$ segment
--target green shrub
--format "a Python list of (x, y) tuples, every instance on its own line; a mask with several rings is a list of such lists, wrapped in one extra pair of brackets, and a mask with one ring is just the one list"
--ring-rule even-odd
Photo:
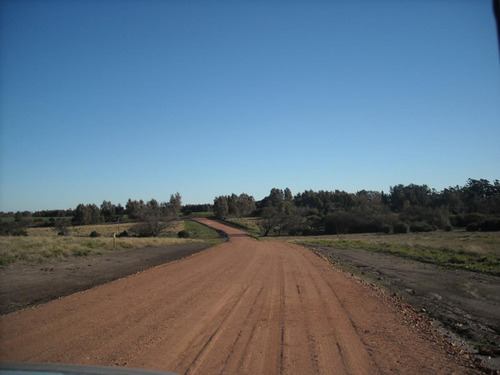
[(182, 230), (178, 232), (177, 235), (180, 238), (189, 238), (190, 236), (190, 235), (189, 231), (183, 230)]
[(409, 206), (402, 211), (399, 216), (401, 221), (408, 223), (418, 223), (417, 228), (418, 232), (421, 226), (426, 232), (428, 228), (425, 226), (420, 225), (420, 223), (426, 223), (434, 228), (438, 228), (442, 229), (449, 224), (449, 220), (447, 212), (442, 209), (428, 207), (416, 206)]
[(403, 222), (398, 222), (394, 224), (393, 229), (393, 233), (398, 234), (398, 233), (402, 233), (405, 234), (409, 232), (409, 228), (410, 229), (408, 224)]
[(483, 214), (477, 213), (469, 213), (467, 214), (461, 214), (455, 215), (450, 217), (450, 221), (453, 226), (458, 227), (466, 227), (471, 224), (475, 224), (479, 225), (485, 220), (485, 216)]
[(487, 218), (486, 220), (479, 225), (481, 231), (500, 231), (500, 218)]
[(478, 213), (467, 213), (469, 214), (465, 214), (463, 218), (465, 226), (469, 225), (470, 224), (476, 223), (480, 225), (485, 219), (485, 215)]
[(125, 230), (123, 231), (116, 236), (118, 237), (128, 237), (130, 236), (127, 230)]
[[(390, 233), (391, 228), (389, 224), (390, 222), (387, 217), (367, 214), (360, 212), (341, 212), (332, 213), (325, 217), (324, 222), (325, 233), (330, 234), (359, 233), (381, 233), (379, 232)], [(305, 223), (301, 223), (303, 227)], [(303, 228), (300, 232), (304, 232)]]
[(12, 236), (28, 236), (26, 229), (22, 228), (15, 228), (11, 233)]
[(412, 223), (412, 225), (410, 227), (411, 232), (430, 232), (435, 230), (435, 228), (431, 225), (427, 223), (423, 222), (415, 222), (417, 223)]
[(27, 226), (27, 222), (25, 221), (16, 222), (10, 221), (4, 221), (0, 222), (0, 235), (21, 236), (28, 236), (28, 234), (26, 230)]
[(101, 235), (100, 233), (96, 231), (92, 231), (90, 234), (90, 237), (94, 238), (102, 236)]
[(472, 232), (479, 231), (480, 227), (478, 223), (474, 222), (469, 224), (468, 224), (466, 228), (467, 231)]
[(55, 220), (52, 218), (52, 220), (51, 224), (56, 231), (58, 236), (66, 236), (70, 234), (70, 222), (68, 221), (63, 219), (59, 219)]
[(453, 215), (449, 217), (449, 221), (452, 226), (455, 227), (461, 227), (463, 226), (460, 218), (460, 215)]
[(381, 232), (388, 234), (390, 234), (392, 231), (392, 226), (387, 224), (385, 225), (383, 225), (381, 229)]

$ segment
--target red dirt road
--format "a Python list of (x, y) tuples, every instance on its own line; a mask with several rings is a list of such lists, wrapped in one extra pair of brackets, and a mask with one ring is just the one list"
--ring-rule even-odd
[(457, 357), (449, 354), (447, 346), (406, 321), (414, 319), (411, 315), (405, 315), (384, 297), (369, 287), (351, 278), (305, 248), (283, 243), (257, 241), (236, 230), (208, 220), (200, 221), (229, 233), (230, 241), (183, 260), (167, 264), (30, 309), (16, 312), (0, 317), (0, 361), (48, 362), (130, 367), (172, 371), (183, 374), (471, 374), (476, 372), (458, 363)]

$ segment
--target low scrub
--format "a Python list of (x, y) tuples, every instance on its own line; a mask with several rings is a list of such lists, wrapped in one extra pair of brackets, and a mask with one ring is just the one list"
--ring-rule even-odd
[(177, 237), (182, 238), (189, 238), (190, 236), (190, 232), (186, 230), (182, 230), (177, 233)]
[(484, 273), (496, 276), (500, 276), (500, 259), (494, 255), (475, 253), (477, 252), (456, 251), (445, 247), (437, 248), (420, 245), (407, 245), (379, 242), (375, 243), (347, 240), (342, 241), (322, 240), (315, 240), (311, 241), (297, 241), (298, 243), (308, 246), (312, 245), (319, 246), (324, 246), (349, 249), (360, 249), (388, 254), (445, 267), (464, 269), (470, 271)]
[(429, 224), (425, 222), (415, 222), (410, 225), (410, 231), (413, 232), (431, 232), (435, 230), (436, 228)]
[(471, 224), (478, 225), (478, 224), (483, 222), (485, 218), (485, 215), (478, 213), (470, 213), (466, 214), (461, 214), (455, 215), (450, 217), (450, 221), (453, 226), (457, 227), (461, 227), (465, 228)]
[(488, 218), (480, 224), (480, 227), (481, 231), (500, 231), (500, 218), (494, 217), (490, 217), (492, 218)]
[(409, 225), (403, 222), (398, 222), (394, 224), (393, 229), (393, 233), (398, 234), (403, 234), (408, 233), (410, 229)]
[(470, 213), (468, 214), (461, 214), (450, 217), (450, 221), (453, 226), (466, 228), (466, 230), (471, 232), (478, 231), (483, 231), (487, 232), (496, 231), (500, 231), (500, 216), (496, 215), (486, 215), (478, 213)]
[(391, 218), (382, 216), (372, 215), (365, 215), (360, 213), (350, 212), (342, 212), (342, 211), (327, 215), (324, 219), (325, 231), (328, 234), (364, 233), (387, 233), (391, 231), (391, 225), (390, 227)]

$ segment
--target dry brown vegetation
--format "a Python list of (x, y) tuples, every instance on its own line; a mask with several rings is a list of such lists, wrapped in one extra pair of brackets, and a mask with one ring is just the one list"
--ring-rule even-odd
[[(71, 227), (70, 236), (58, 236), (56, 231), (51, 228), (28, 228), (28, 236), (10, 236), (0, 237), (0, 265), (8, 265), (19, 261), (32, 262), (42, 262), (47, 259), (56, 258), (64, 259), (69, 256), (84, 256), (122, 249), (162, 246), (197, 241), (197, 239), (183, 239), (175, 237), (177, 232), (184, 229), (185, 225), (183, 221), (179, 221), (160, 237), (150, 238), (122, 237), (113, 239), (113, 233), (118, 234), (126, 230), (128, 231), (133, 224), (113, 224), (91, 225)], [(90, 237), (91, 232), (97, 232), (101, 236), (94, 238)]]
[[(117, 224), (108, 224), (90, 225), (74, 226), (70, 227), (70, 236), (81, 237), (89, 237), (91, 233), (95, 231), (103, 237), (113, 237), (114, 233), (118, 235), (124, 231), (130, 232), (130, 228), (136, 224), (134, 223), (119, 223)], [(57, 232), (52, 228), (27, 228), (28, 236), (33, 236), (52, 237), (57, 236)], [(170, 237), (175, 236), (177, 232), (184, 229), (184, 221), (178, 221), (170, 227), (161, 237)]]

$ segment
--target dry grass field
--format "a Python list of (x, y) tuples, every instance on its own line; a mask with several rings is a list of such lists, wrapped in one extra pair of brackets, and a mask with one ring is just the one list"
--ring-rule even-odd
[[(119, 223), (117, 224), (106, 224), (92, 225), (74, 226), (70, 227), (70, 236), (77, 237), (89, 237), (92, 232), (98, 232), (103, 237), (113, 237), (113, 233), (118, 234), (126, 230), (130, 232), (130, 228), (136, 224), (134, 223)], [(57, 233), (54, 229), (49, 227), (50, 228), (27, 228), (28, 236), (57, 237)], [(175, 237), (177, 232), (184, 229), (184, 221), (177, 221), (160, 237)]]
[(375, 233), (357, 234), (333, 235), (298, 237), (269, 237), (268, 240), (275, 240), (291, 242), (304, 241), (314, 241), (321, 240), (342, 243), (359, 242), (373, 244), (386, 244), (406, 246), (419, 246), (437, 249), (447, 249), (459, 252), (471, 252), (484, 255), (492, 255), (500, 258), (500, 232), (468, 232), (464, 230), (457, 230), (449, 232), (439, 231), (420, 233), (394, 234), (379, 234)]
[(500, 232), (469, 232), (456, 230), (451, 232), (438, 231), (423, 233), (393, 234), (356, 234), (328, 236), (286, 237), (268, 238), (268, 240), (277, 239), (309, 246), (324, 246), (342, 249), (361, 249), (369, 251), (388, 254), (425, 263), (430, 263), (449, 268), (460, 269), (500, 276)]
[[(294, 242), (313, 241), (325, 241), (343, 243), (347, 243), (358, 242), (370, 244), (386, 244), (406, 246), (419, 246), (436, 249), (446, 249), (458, 252), (471, 252), (484, 255), (491, 255), (500, 258), (500, 232), (468, 232), (462, 229), (458, 229), (450, 232), (439, 231), (419, 233), (395, 234), (370, 233), (358, 234), (331, 235), (311, 236), (276, 236), (261, 237), (262, 240)], [(227, 221), (245, 228), (248, 233), (255, 235), (261, 235), (257, 224), (258, 218), (232, 218)]]
[[(0, 237), (0, 265), (7, 265), (21, 261), (28, 262), (42, 262), (48, 259), (59, 258), (63, 259), (72, 256), (86, 256), (94, 254), (100, 254), (116, 250), (149, 247), (155, 247), (201, 241), (199, 238), (177, 238), (176, 233), (186, 228), (186, 221), (178, 221), (161, 236), (154, 238), (120, 237), (113, 240), (113, 233), (118, 234), (129, 229), (134, 223), (118, 224), (108, 224), (71, 227), (69, 236), (58, 236), (56, 231), (51, 228), (28, 228), (28, 236), (12, 236)], [(218, 237), (215, 231), (213, 237), (208, 239), (206, 233), (202, 240), (214, 240)], [(101, 236), (91, 238), (90, 233), (95, 231)], [(187, 227), (194, 232), (193, 224), (189, 223)]]

